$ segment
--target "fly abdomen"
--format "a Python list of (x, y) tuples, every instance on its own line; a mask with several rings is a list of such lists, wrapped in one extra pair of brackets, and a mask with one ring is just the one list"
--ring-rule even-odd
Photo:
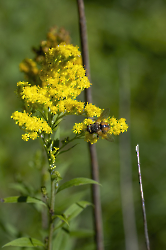
[(107, 123), (102, 122), (100, 125), (100, 129), (101, 129), (103, 133), (107, 133), (109, 131), (110, 127), (111, 126)]

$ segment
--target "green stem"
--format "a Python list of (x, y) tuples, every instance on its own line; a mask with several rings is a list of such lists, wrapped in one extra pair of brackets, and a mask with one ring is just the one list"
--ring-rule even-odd
[(83, 135), (77, 135), (71, 139), (65, 144), (64, 144), (60, 147), (58, 151), (55, 155), (56, 156), (66, 151), (61, 151), (64, 147), (68, 145), (68, 144), (76, 139), (80, 139)]
[(49, 214), (50, 212), (49, 216), (50, 215), (49, 227), (49, 231), (48, 246), (48, 250), (52, 250), (52, 246), (53, 230), (53, 220), (52, 218), (54, 214), (55, 198), (55, 179), (52, 179), (51, 177), (51, 194), (50, 207)]

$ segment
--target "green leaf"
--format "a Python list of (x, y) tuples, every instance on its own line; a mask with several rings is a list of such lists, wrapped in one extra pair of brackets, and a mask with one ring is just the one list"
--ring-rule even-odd
[(13, 197), (9, 197), (2, 199), (1, 198), (1, 202), (8, 203), (25, 203), (23, 202), (28, 203), (37, 203), (43, 205), (47, 206), (46, 205), (42, 200), (32, 197), (28, 196), (11, 196)]
[(36, 239), (32, 238), (28, 237), (30, 238), (23, 237), (21, 238), (19, 238), (12, 241), (4, 245), (3, 247), (10, 246), (26, 247), (36, 247), (40, 246), (44, 247), (45, 245), (40, 241)]
[(53, 249), (61, 250), (60, 249), (61, 243), (63, 239), (63, 234), (64, 234), (62, 230), (60, 229), (55, 236), (54, 241), (53, 239), (53, 244), (54, 248)]
[(71, 247), (69, 247), (71, 243), (70, 242), (72, 241), (69, 241), (69, 236), (70, 238), (69, 234), (67, 234), (64, 230), (60, 229), (55, 236), (54, 240), (53, 241), (53, 248), (54, 250), (58, 250), (71, 249)]
[[(64, 217), (68, 219), (66, 220), (69, 221), (71, 220), (80, 214), (87, 206), (92, 205), (93, 205), (92, 203), (85, 201), (81, 201), (76, 203), (75, 203), (70, 206), (64, 213)], [(63, 222), (59, 221), (55, 226), (54, 231), (59, 228), (63, 226), (65, 222)]]
[(92, 205), (93, 207), (93, 204), (89, 202), (85, 201), (80, 201), (78, 202), (77, 202), (69, 207), (65, 212), (64, 215), (65, 213), (65, 215), (68, 220), (68, 221), (74, 218), (80, 214), (87, 206)]
[(88, 184), (96, 184), (100, 185), (99, 183), (91, 179), (85, 178), (77, 178), (73, 179), (69, 181), (66, 182), (60, 186), (57, 192), (57, 193), (67, 188), (74, 186), (76, 186)]
[(64, 215), (56, 215), (52, 217), (54, 218), (52, 219), (55, 219), (57, 217), (63, 221), (68, 225), (70, 224), (68, 222)]

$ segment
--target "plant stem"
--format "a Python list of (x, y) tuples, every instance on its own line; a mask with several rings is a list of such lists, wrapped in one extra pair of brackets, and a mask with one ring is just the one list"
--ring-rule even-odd
[(51, 177), (51, 194), (50, 207), (49, 214), (50, 218), (49, 225), (49, 231), (48, 246), (48, 250), (52, 250), (52, 245), (53, 229), (53, 222), (52, 217), (54, 214), (55, 198), (55, 179), (52, 179)]
[[(95, 237), (96, 249), (98, 250), (102, 250), (104, 249), (103, 242), (103, 236), (102, 219), (101, 206), (100, 195), (100, 191), (98, 185), (92, 185), (92, 199), (95, 206), (94, 207), (94, 221)], [(84, 7), (84, 1), (82, 0), (77, 0), (78, 9), (79, 17), (80, 30), (81, 48), (83, 61), (83, 65), (86, 71), (86, 75), (90, 81), (90, 72), (89, 59), (88, 44), (87, 40), (86, 21)], [(90, 154), (91, 162), (91, 173), (92, 179), (93, 179), (99, 183), (98, 164), (96, 149), (95, 145), (89, 143), (88, 145)], [(92, 103), (92, 99), (91, 88), (87, 88), (89, 89), (85, 89), (85, 102)]]
[(138, 164), (138, 170), (139, 180), (140, 190), (142, 205), (143, 218), (144, 222), (144, 230), (145, 238), (146, 246), (147, 250), (150, 250), (150, 244), (148, 232), (147, 220), (146, 215), (145, 202), (143, 190), (142, 180), (141, 173), (140, 159), (139, 154), (139, 144), (138, 146), (137, 144), (136, 149)]

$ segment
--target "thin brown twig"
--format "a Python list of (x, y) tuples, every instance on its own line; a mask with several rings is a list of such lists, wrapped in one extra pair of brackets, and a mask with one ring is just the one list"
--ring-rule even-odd
[[(96, 249), (98, 250), (102, 250), (104, 249), (103, 244), (103, 236), (102, 221), (101, 210), (100, 193), (99, 186), (97, 185), (92, 185), (92, 199), (95, 207), (94, 208), (94, 221), (95, 235)], [(81, 49), (82, 53), (83, 65), (86, 71), (86, 74), (90, 81), (90, 75), (89, 58), (88, 45), (87, 40), (86, 21), (85, 17), (84, 4), (83, 0), (77, 0), (78, 9), (79, 17), (80, 37), (81, 41)], [(98, 182), (99, 182), (99, 176), (98, 165), (96, 149), (95, 145), (93, 144), (88, 143), (91, 161), (91, 173), (92, 179), (93, 179)], [(92, 99), (91, 88), (87, 88), (85, 92), (85, 101), (89, 103), (92, 103)]]
[(49, 216), (50, 214), (49, 230), (48, 245), (48, 250), (52, 250), (52, 246), (53, 230), (53, 221), (52, 217), (54, 213), (55, 201), (55, 180), (53, 179), (51, 179), (51, 194), (50, 205), (50, 209), (49, 214), (50, 212)]
[(140, 160), (139, 155), (139, 145), (137, 145), (136, 148), (137, 157), (138, 163), (138, 167), (139, 181), (140, 189), (142, 204), (143, 217), (144, 221), (144, 228), (145, 238), (146, 246), (147, 250), (150, 250), (150, 243), (148, 233), (147, 221), (146, 216), (145, 201), (143, 191), (142, 179), (141, 174)]

